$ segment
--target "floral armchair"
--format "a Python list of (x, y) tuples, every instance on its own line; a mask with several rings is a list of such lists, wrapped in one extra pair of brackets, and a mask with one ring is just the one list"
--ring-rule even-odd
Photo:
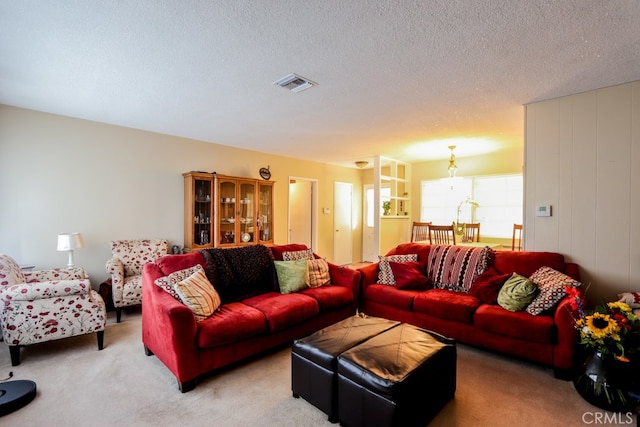
[(105, 303), (98, 293), (93, 289), (82, 268), (59, 269), (23, 272), (15, 260), (4, 254), (0, 254), (0, 323), (4, 340), (9, 347), (12, 366), (20, 365), (20, 346), (96, 332), (99, 350), (103, 349), (103, 340), (107, 317)]
[(154, 262), (158, 258), (168, 254), (168, 241), (157, 239), (139, 239), (137, 240), (118, 240), (110, 242), (111, 246), (112, 258), (106, 263), (106, 270), (111, 276), (113, 301), (116, 312), (117, 323), (121, 322), (121, 313), (123, 307), (142, 304), (142, 266), (149, 262)]

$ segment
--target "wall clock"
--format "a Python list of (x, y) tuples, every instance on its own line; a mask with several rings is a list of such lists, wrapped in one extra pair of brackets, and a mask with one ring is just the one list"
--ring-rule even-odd
[(259, 172), (261, 177), (266, 180), (269, 180), (271, 176), (271, 173), (269, 169), (269, 166), (265, 167), (267, 168), (260, 168)]

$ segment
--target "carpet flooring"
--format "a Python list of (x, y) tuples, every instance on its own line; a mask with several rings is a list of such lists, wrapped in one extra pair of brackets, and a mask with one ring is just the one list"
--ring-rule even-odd
[[(291, 394), (290, 347), (285, 347), (219, 371), (201, 380), (193, 391), (183, 394), (178, 391), (175, 377), (153, 356), (145, 356), (141, 340), (141, 316), (139, 311), (123, 312), (123, 321), (117, 325), (114, 314), (110, 312), (105, 337), (105, 348), (99, 352), (94, 334), (23, 347), (21, 354), (21, 365), (11, 367), (8, 348), (4, 342), (0, 342), (0, 378), (14, 373), (13, 379), (28, 379), (37, 382), (37, 396), (27, 406), (0, 418), (0, 425), (15, 426), (229, 426), (336, 426), (328, 422), (326, 415), (302, 399), (294, 399)], [(555, 379), (550, 369), (458, 344), (457, 385), (456, 395), (429, 425), (432, 426), (535, 426), (636, 425), (636, 418), (604, 412), (587, 403), (575, 392), (572, 383)]]

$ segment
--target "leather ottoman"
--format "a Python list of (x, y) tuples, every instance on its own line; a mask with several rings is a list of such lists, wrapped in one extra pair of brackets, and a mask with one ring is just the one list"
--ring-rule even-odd
[(434, 333), (403, 323), (376, 336), (342, 353), (338, 358), (338, 411), (340, 424), (347, 427), (374, 426), (425, 426), (455, 394), (456, 384), (456, 348), (455, 341)]
[(294, 341), (292, 348), (292, 389), (294, 398), (301, 397), (327, 414), (330, 422), (338, 422), (337, 379), (337, 357), (345, 351), (388, 329), (397, 326), (399, 322), (374, 317), (370, 317), (360, 314), (346, 319), (318, 331), (307, 337)]

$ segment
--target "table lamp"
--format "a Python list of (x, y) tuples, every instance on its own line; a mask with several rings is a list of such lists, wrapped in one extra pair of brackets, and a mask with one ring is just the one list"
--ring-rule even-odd
[(72, 233), (58, 234), (57, 251), (68, 251), (68, 261), (67, 268), (74, 268), (74, 262), (73, 253), (75, 249), (79, 249), (84, 247), (83, 239), (79, 232)]

